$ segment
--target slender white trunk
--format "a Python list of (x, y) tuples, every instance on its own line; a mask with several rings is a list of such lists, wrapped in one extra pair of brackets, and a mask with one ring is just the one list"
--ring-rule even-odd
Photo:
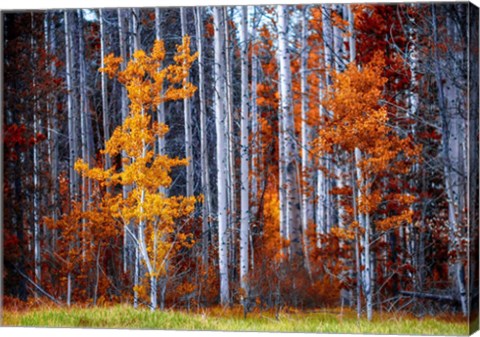
[(155, 276), (151, 276), (150, 279), (150, 284), (151, 294), (150, 292), (151, 308), (150, 306), (151, 311), (155, 311), (155, 310), (157, 307), (157, 279)]
[[(334, 43), (335, 65), (335, 70), (338, 72), (343, 71), (344, 67), (344, 60), (346, 56), (344, 50), (343, 32), (337, 25), (333, 25)], [(338, 227), (342, 228), (343, 226), (344, 211), (340, 201), (340, 196), (337, 195), (332, 201), (329, 208), (331, 211), (330, 229), (333, 226), (336, 219)], [(341, 154), (337, 154), (339, 160), (335, 163), (331, 161), (331, 164), (335, 173), (335, 179), (331, 181), (330, 186), (340, 188), (344, 187), (343, 180), (344, 168), (342, 162)], [(339, 15), (342, 16), (347, 5), (341, 4), (336, 4), (335, 7)]]
[(69, 169), (70, 194), (73, 199), (75, 192), (75, 172), (73, 169), (73, 163), (75, 159), (75, 149), (73, 141), (74, 140), (73, 131), (73, 122), (72, 99), (72, 65), (70, 51), (70, 33), (69, 18), (68, 11), (64, 11), (65, 37), (65, 75), (67, 83), (67, 108), (68, 130), (68, 138), (69, 158), (68, 171)]
[[(189, 162), (186, 166), (186, 196), (192, 196), (194, 192), (193, 160), (192, 139), (192, 128), (191, 109), (190, 98), (186, 98), (183, 100), (184, 114), (185, 142), (185, 155)], [(186, 7), (180, 7), (181, 27), (182, 36), (188, 35), (187, 28)], [(189, 80), (187, 75), (185, 83)]]
[[(67, 89), (67, 108), (68, 130), (69, 158), (69, 184), (70, 196), (72, 200), (76, 200), (76, 183), (75, 185), (76, 178), (74, 168), (74, 162), (76, 158), (76, 146), (74, 130), (75, 123), (74, 118), (72, 104), (72, 97), (73, 93), (72, 82), (72, 73), (73, 71), (71, 55), (71, 41), (69, 19), (69, 11), (64, 11), (64, 18), (65, 40), (66, 75)], [(67, 276), (67, 305), (70, 306), (72, 289), (71, 272), (69, 272)]]
[(72, 285), (72, 279), (70, 271), (67, 276), (67, 306), (70, 306), (71, 304)]
[[(120, 51), (120, 55), (122, 59), (121, 69), (124, 70), (126, 67), (127, 50), (126, 47), (126, 38), (127, 32), (126, 34), (125, 17), (123, 9), (117, 9), (118, 21), (119, 46)], [(126, 88), (122, 85), (121, 94), (121, 110), (122, 124), (128, 114), (128, 106), (127, 93)]]
[[(121, 68), (123, 71), (126, 67), (126, 35), (125, 18), (124, 13), (122, 9), (117, 9), (118, 21), (119, 43), (120, 50), (120, 54), (122, 59), (122, 63)], [(123, 272), (126, 273), (128, 265), (128, 251), (129, 241), (127, 233), (127, 228), (128, 224), (124, 224), (123, 239)], [(121, 117), (122, 125), (128, 114), (128, 107), (127, 92), (125, 86), (121, 86)], [(123, 194), (123, 198), (126, 199), (128, 194), (128, 186), (124, 185), (122, 187)], [(123, 161), (126, 157), (126, 155), (122, 150), (122, 164), (123, 166)]]
[(372, 282), (371, 266), (370, 245), (371, 224), (370, 226), (370, 216), (367, 212), (365, 215), (365, 225), (364, 244), (365, 264), (364, 287), (366, 301), (367, 317), (368, 321), (372, 321), (373, 305)]
[(66, 66), (67, 97), (67, 108), (68, 130), (69, 158), (69, 171), (70, 193), (72, 198), (76, 198), (76, 174), (74, 168), (74, 164), (76, 157), (75, 121), (75, 119), (72, 104), (72, 97), (73, 93), (72, 78), (73, 69), (71, 55), (71, 41), (69, 19), (69, 11), (64, 11), (65, 29), (65, 44)]
[(134, 308), (138, 308), (138, 294), (139, 276), (140, 271), (139, 270), (139, 251), (138, 253), (139, 248), (135, 247), (134, 269), (134, 295), (133, 304)]
[[(161, 19), (160, 8), (156, 7), (155, 10), (155, 34), (156, 40), (162, 40), (161, 27)], [(157, 105), (157, 119), (158, 123), (165, 124), (165, 104), (162, 102)], [(163, 155), (166, 153), (165, 146), (165, 137), (158, 137), (158, 154)], [(165, 188), (161, 186), (161, 192), (165, 193)]]
[[(360, 238), (358, 227), (354, 228), (355, 238), (355, 263), (356, 287), (357, 318), (360, 319), (361, 315), (361, 310), (362, 306), (361, 301), (361, 289), (362, 285), (361, 268)], [(357, 181), (356, 158), (354, 153), (353, 160), (353, 164), (351, 170), (352, 199), (353, 213), (355, 219), (359, 222), (360, 217), (358, 212), (357, 199), (358, 192)]]
[[(156, 277), (154, 276), (156, 271), (148, 254), (146, 243), (146, 237), (145, 233), (146, 225), (146, 221), (144, 218), (144, 207), (146, 195), (146, 189), (142, 186), (140, 191), (139, 210), (139, 216), (140, 220), (138, 225), (137, 240), (137, 244), (139, 253), (142, 257), (143, 261), (145, 264), (147, 271), (150, 276), (151, 282), (150, 292), (151, 296), (151, 300), (150, 307), (153, 312), (156, 308)], [(142, 150), (141, 159), (144, 159), (147, 154), (148, 149), (144, 138), (142, 138)], [(141, 115), (144, 116), (145, 112), (143, 106), (141, 109)], [(158, 234), (155, 232), (151, 233), (155, 236)]]
[[(110, 139), (109, 124), (108, 104), (107, 97), (107, 75), (104, 71), (101, 74), (101, 81), (102, 103), (103, 129), (104, 129), (104, 145)], [(104, 68), (105, 48), (105, 30), (104, 25), (103, 10), (99, 9), (100, 35), (100, 47), (101, 67)], [(105, 160), (104, 167), (107, 171), (111, 166), (111, 160), (109, 154), (105, 152)]]
[(223, 99), (225, 91), (225, 75), (224, 20), (221, 8), (214, 6), (213, 11), (215, 32), (214, 37), (215, 62), (214, 69), (215, 93), (215, 111), (216, 133), (217, 169), (218, 217), (219, 262), (220, 284), (220, 301), (222, 305), (227, 305), (229, 301), (228, 268), (228, 254), (227, 213), (227, 171), (226, 134), (226, 119), (225, 108)]
[(301, 58), (300, 70), (301, 82), (301, 127), (302, 167), (302, 215), (302, 219), (303, 247), (305, 258), (305, 267), (311, 279), (311, 272), (309, 256), (310, 255), (309, 242), (307, 232), (309, 223), (313, 220), (313, 204), (310, 195), (309, 189), (312, 184), (312, 180), (310, 177), (311, 171), (311, 167), (309, 159), (311, 135), (311, 129), (307, 122), (308, 102), (307, 64), (308, 54), (307, 32), (308, 30), (308, 6), (304, 5), (302, 9)]
[(287, 55), (286, 18), (286, 6), (278, 6), (278, 12), (279, 46), (278, 55), (280, 66), (279, 78), (280, 104), (280, 108), (278, 116), (279, 138), (279, 190), (280, 212), (280, 235), (282, 239), (290, 239), (290, 231), (288, 225), (288, 204), (286, 186), (287, 182), (286, 149), (286, 118), (290, 108), (291, 108), (288, 98), (289, 93), (287, 68), (290, 68), (288, 53)]
[[(450, 144), (453, 138), (459, 137), (458, 134), (451, 135), (451, 129), (456, 122), (456, 118), (449, 115), (447, 101), (445, 98), (441, 64), (438, 48), (434, 48), (434, 66), (435, 78), (437, 86), (437, 96), (442, 124), (442, 154), (444, 177), (445, 188), (447, 196), (448, 210), (448, 216), (450, 231), (449, 235), (450, 241), (449, 250), (461, 249), (458, 240), (458, 230), (459, 220), (458, 216), (460, 212), (457, 207), (459, 198), (458, 191), (454, 190), (458, 182), (456, 179), (456, 174), (452, 168), (453, 162), (451, 157), (457, 155), (452, 151), (455, 146)], [(455, 281), (456, 283), (458, 294), (462, 308), (462, 313), (466, 316), (468, 313), (468, 302), (464, 276), (464, 268), (460, 257), (457, 257), (453, 267)], [(433, 38), (435, 47), (439, 45), (436, 11), (436, 5), (432, 3), (432, 18)]]
[[(352, 181), (352, 196), (354, 212), (354, 217), (363, 229), (364, 228), (363, 217), (359, 214), (357, 202), (361, 197), (360, 190), (357, 185), (362, 177), (361, 171), (358, 165), (361, 158), (361, 153), (359, 149), (355, 148), (353, 156)], [(361, 264), (360, 241), (358, 230), (358, 228), (355, 228), (355, 263), (357, 282), (357, 317), (361, 318), (361, 288), (362, 284), (361, 275)], [(349, 62), (355, 62), (356, 54), (356, 46), (354, 24), (354, 15), (350, 5), (348, 5), (349, 36)]]
[(249, 100), (248, 83), (248, 50), (247, 27), (248, 19), (247, 10), (247, 6), (241, 6), (240, 44), (241, 52), (241, 91), (242, 95), (241, 102), (241, 215), (240, 238), (240, 271), (241, 287), (247, 295), (248, 293), (248, 272), (249, 224), (249, 156), (248, 152), (249, 148), (248, 117), (248, 104)]
[[(39, 174), (40, 170), (39, 163), (39, 145), (36, 141), (33, 145), (33, 205), (34, 239), (34, 261), (35, 281), (40, 287), (41, 281), (41, 258), (40, 235), (40, 196), (39, 192), (40, 178)], [(36, 78), (34, 75), (32, 79), (33, 95), (33, 123), (35, 138), (39, 132), (39, 119), (37, 115), (37, 111), (38, 107), (37, 103), (36, 82)], [(31, 29), (32, 33), (31, 40), (31, 47), (34, 59), (36, 58), (35, 45), (35, 40), (33, 35), (34, 29), (34, 18), (32, 12), (31, 17)], [(37, 296), (37, 292), (35, 292), (35, 296)]]
[[(328, 193), (328, 179), (322, 169), (329, 169), (330, 155), (324, 155), (324, 157), (319, 159), (319, 166), (321, 167), (317, 172), (317, 188), (316, 186), (317, 201), (316, 218), (317, 246), (320, 246), (319, 236), (326, 233), (328, 225), (330, 197)], [(326, 92), (330, 90), (331, 81), (330, 70), (334, 65), (332, 52), (333, 44), (333, 31), (331, 21), (331, 5), (325, 3), (322, 7), (323, 43), (324, 57), (323, 59), (325, 71), (325, 77), (320, 79), (319, 100), (323, 101)], [(320, 106), (319, 110), (321, 120), (329, 114), (323, 106)]]
[[(49, 138), (51, 150), (51, 179), (53, 186), (51, 196), (52, 213), (52, 218), (56, 223), (57, 219), (57, 209), (59, 185), (58, 181), (59, 159), (59, 151), (58, 136), (57, 132), (53, 132), (53, 130), (58, 130), (58, 122), (57, 115), (58, 111), (57, 106), (57, 96), (54, 92), (52, 95), (52, 112), (50, 116), (50, 121)], [(50, 48), (49, 52), (53, 56), (56, 52), (56, 40), (53, 22), (49, 22), (49, 28), (50, 32), (49, 37)], [(52, 59), (50, 66), (50, 71), (52, 76), (56, 76), (57, 71), (56, 66), (56, 62)], [(52, 232), (52, 249), (54, 249), (56, 237), (54, 229)]]
[(227, 180), (229, 196), (228, 207), (229, 205), (229, 222), (230, 226), (229, 231), (229, 260), (231, 265), (237, 265), (235, 247), (236, 238), (237, 210), (237, 201), (236, 194), (237, 190), (235, 156), (235, 147), (234, 118), (233, 95), (233, 73), (232, 68), (233, 58), (232, 47), (230, 43), (229, 16), (227, 11), (228, 7), (223, 7), (225, 39), (225, 52), (226, 50), (225, 61), (226, 94), (227, 126), (227, 139), (226, 137), (228, 151), (227, 176)]
[(292, 107), (291, 79), (290, 58), (288, 47), (288, 13), (287, 6), (281, 5), (279, 8), (279, 17), (278, 21), (279, 33), (280, 93), (280, 114), (282, 115), (284, 139), (284, 164), (282, 168), (286, 171), (284, 174), (286, 179), (285, 184), (286, 193), (285, 197), (287, 202), (286, 227), (290, 241), (290, 258), (303, 255), (302, 243), (301, 232), (302, 234), (301, 221), (301, 209), (298, 173), (296, 157), (297, 153), (296, 140)]
[(261, 147), (260, 142), (258, 122), (257, 90), (258, 78), (258, 67), (259, 65), (258, 56), (256, 52), (255, 47), (257, 36), (256, 11), (257, 7), (253, 5), (253, 18), (252, 22), (251, 45), (252, 54), (251, 63), (251, 101), (250, 105), (251, 113), (251, 131), (252, 135), (251, 150), (251, 190), (252, 202), (254, 206), (252, 213), (256, 217), (258, 204), (257, 196), (258, 192), (258, 183), (257, 179), (258, 171), (258, 152)]
[(209, 169), (208, 152), (207, 141), (207, 127), (206, 123), (207, 119), (207, 112), (205, 100), (204, 69), (203, 46), (203, 31), (202, 27), (203, 23), (203, 11), (202, 7), (196, 7), (195, 13), (197, 42), (198, 60), (199, 84), (200, 117), (201, 167), (201, 178), (202, 192), (204, 196), (204, 200), (202, 210), (202, 257), (205, 270), (208, 268), (208, 255), (209, 235), (210, 226), (209, 221), (211, 209), (211, 197), (210, 192)]
[(134, 8), (133, 11), (132, 20), (132, 24), (133, 44), (133, 49), (134, 51), (143, 49), (141, 47), (141, 38), (140, 33), (141, 35), (140, 28), (140, 12), (138, 8)]
[[(77, 9), (78, 23), (78, 55), (79, 73), (80, 113), (80, 129), (81, 153), (83, 160), (90, 164), (89, 154), (87, 150), (87, 141), (86, 118), (87, 113), (86, 110), (86, 99), (85, 76), (84, 50), (83, 39), (83, 34), (82, 11)], [(86, 212), (87, 208), (87, 199), (88, 197), (86, 188), (88, 184), (88, 178), (82, 175), (81, 199), (82, 207), (82, 212)], [(86, 259), (86, 244), (85, 240), (86, 224), (86, 220), (82, 217), (82, 231), (83, 235), (81, 240), (82, 258), (82, 262), (85, 263)]]

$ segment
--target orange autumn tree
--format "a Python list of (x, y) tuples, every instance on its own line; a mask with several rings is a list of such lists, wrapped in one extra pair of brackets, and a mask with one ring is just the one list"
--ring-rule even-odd
[[(153, 311), (157, 305), (158, 278), (165, 275), (167, 262), (173, 253), (173, 249), (182, 241), (189, 247), (193, 242), (192, 236), (179, 232), (178, 220), (191, 214), (194, 209), (195, 197), (174, 196), (168, 197), (162, 191), (172, 184), (170, 173), (173, 167), (186, 165), (191, 158), (182, 159), (156, 154), (154, 150), (156, 140), (168, 133), (168, 127), (164, 124), (151, 121), (150, 113), (159, 103), (192, 97), (196, 90), (195, 86), (188, 81), (189, 70), (198, 55), (190, 53), (190, 37), (184, 36), (182, 44), (178, 46), (173, 65), (162, 67), (165, 56), (164, 42), (156, 40), (150, 55), (141, 50), (135, 51), (125, 70), (119, 72), (119, 66), (123, 60), (110, 54), (105, 59), (105, 67), (100, 70), (112, 77), (116, 76), (121, 84), (125, 85), (130, 103), (130, 111), (122, 126), (117, 127), (112, 136), (107, 142), (104, 152), (113, 158), (121, 157), (122, 167), (113, 167), (107, 170), (100, 167), (90, 168), (84, 160), (77, 160), (75, 169), (85, 176), (116, 192), (118, 196), (122, 195), (122, 191), (115, 190), (114, 186), (127, 186), (125, 196), (117, 198), (117, 202), (110, 207), (110, 211), (124, 223), (127, 234), (133, 239), (138, 255), (146, 269), (150, 287), (150, 306)], [(135, 299), (139, 290), (139, 283), (134, 285)], [(137, 271), (139, 277), (144, 276)]]
[[(372, 308), (372, 290), (370, 250), (371, 246), (370, 240), (374, 230), (385, 231), (397, 228), (403, 224), (412, 221), (413, 213), (412, 207), (415, 197), (408, 193), (407, 183), (404, 190), (389, 190), (389, 180), (403, 176), (405, 181), (414, 163), (419, 160), (421, 148), (415, 144), (410, 136), (402, 137), (397, 127), (389, 120), (387, 108), (381, 105), (382, 92), (387, 79), (380, 76), (385, 64), (384, 56), (378, 52), (370, 62), (361, 69), (354, 63), (349, 64), (343, 73), (333, 73), (333, 88), (322, 104), (330, 113), (321, 123), (319, 136), (314, 142), (319, 155), (330, 154), (339, 165), (343, 165), (342, 177), (349, 185), (331, 192), (342, 197), (346, 207), (343, 222), (347, 226), (332, 228), (332, 233), (340, 239), (355, 242), (357, 261), (357, 282), (360, 282), (360, 274), (364, 274), (362, 280), (367, 306), (367, 314), (370, 319)], [(362, 235), (364, 259), (360, 259), (360, 236)]]

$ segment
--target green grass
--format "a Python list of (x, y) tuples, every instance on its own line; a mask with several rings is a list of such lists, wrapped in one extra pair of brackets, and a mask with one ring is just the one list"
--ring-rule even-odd
[(371, 323), (365, 319), (357, 320), (353, 311), (342, 314), (338, 311), (326, 311), (311, 313), (281, 313), (277, 321), (272, 313), (251, 313), (245, 320), (239, 308), (225, 312), (218, 308), (198, 313), (190, 313), (169, 310), (152, 312), (147, 309), (136, 309), (123, 305), (108, 307), (86, 308), (38, 308), (27, 311), (18, 311), (6, 310), (3, 314), (3, 326), (68, 327), (89, 327), (143, 329), (201, 330), (256, 331), (291, 332), (336, 333), (407, 334), (468, 335), (468, 324), (457, 319), (451, 319), (430, 317), (419, 319), (406, 315), (382, 314), (376, 314)]

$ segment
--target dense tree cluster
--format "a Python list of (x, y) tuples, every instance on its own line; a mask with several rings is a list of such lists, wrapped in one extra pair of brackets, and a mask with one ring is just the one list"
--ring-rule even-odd
[(4, 13), (4, 206), (3, 235), (5, 302), (49, 299), (57, 303), (98, 305), (124, 302), (136, 306), (193, 308), (240, 303), (247, 312), (253, 308), (315, 308), (348, 305), (371, 319), (373, 310), (411, 310), (423, 314), (447, 308), (469, 314), (475, 301), (478, 279), (475, 263), (478, 252), (478, 9), (466, 3), (445, 4), (319, 5), (189, 8), (62, 10)]

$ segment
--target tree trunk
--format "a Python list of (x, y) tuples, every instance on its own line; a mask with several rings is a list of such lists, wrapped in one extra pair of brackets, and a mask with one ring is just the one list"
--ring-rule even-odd
[(257, 52), (255, 46), (257, 38), (256, 6), (254, 6), (253, 11), (252, 29), (251, 38), (251, 47), (252, 53), (251, 60), (251, 101), (250, 105), (251, 113), (251, 133), (252, 141), (250, 145), (251, 151), (251, 192), (253, 208), (252, 209), (251, 215), (257, 215), (258, 207), (258, 202), (257, 198), (258, 190), (258, 182), (257, 178), (258, 174), (258, 152), (261, 147), (260, 143), (258, 120), (257, 90), (258, 78), (258, 70), (259, 62)]
[(227, 212), (227, 170), (226, 131), (226, 119), (225, 108), (223, 99), (225, 91), (225, 71), (224, 24), (225, 24), (222, 11), (220, 7), (214, 7), (213, 10), (215, 34), (214, 35), (214, 45), (215, 57), (214, 70), (215, 92), (215, 109), (216, 135), (217, 166), (218, 228), (219, 254), (220, 292), (220, 303), (225, 306), (229, 304), (228, 264), (228, 251)]
[(205, 89), (203, 47), (203, 31), (202, 27), (203, 23), (203, 11), (202, 7), (196, 7), (195, 11), (197, 43), (199, 81), (200, 119), (201, 165), (201, 178), (202, 192), (204, 196), (204, 200), (202, 208), (202, 258), (204, 267), (204, 271), (208, 271), (208, 253), (210, 224), (211, 200), (209, 170), (207, 135), (207, 111), (205, 99)]
[[(155, 10), (155, 36), (156, 40), (162, 40), (161, 23), (161, 17), (160, 8), (156, 7)], [(163, 124), (165, 123), (165, 105), (163, 101), (157, 105), (157, 122)], [(166, 152), (165, 145), (165, 137), (158, 137), (158, 154), (163, 156)], [(165, 193), (165, 188), (161, 187), (161, 191)]]
[[(186, 165), (186, 196), (192, 196), (194, 193), (194, 184), (193, 167), (192, 132), (192, 128), (191, 109), (190, 98), (186, 98), (183, 100), (184, 114), (185, 142), (185, 155), (188, 160), (188, 165)], [(188, 35), (187, 28), (186, 7), (180, 7), (181, 24), (181, 28), (182, 36)], [(184, 82), (190, 81), (188, 75)]]
[[(104, 131), (104, 144), (106, 147), (106, 142), (110, 139), (110, 135), (109, 126), (110, 126), (109, 119), (108, 107), (107, 94), (107, 75), (104, 71), (101, 74), (101, 82), (102, 104), (103, 127)], [(100, 33), (100, 47), (101, 67), (104, 68), (105, 49), (105, 31), (104, 24), (103, 11), (100, 7), (99, 11)], [(107, 171), (111, 166), (111, 160), (109, 154), (105, 152), (105, 160), (104, 167)]]
[(71, 198), (76, 199), (76, 174), (74, 168), (74, 163), (77, 157), (76, 150), (75, 127), (75, 117), (74, 117), (72, 97), (73, 93), (72, 78), (73, 69), (71, 55), (71, 42), (69, 18), (69, 11), (64, 11), (65, 31), (65, 44), (66, 66), (67, 97), (68, 129), (69, 158), (69, 178), (70, 186), (69, 186)]
[[(40, 229), (40, 194), (39, 196), (40, 179), (39, 144), (34, 141), (33, 148), (33, 211), (34, 257), (34, 271), (35, 277), (34, 279), (35, 283), (41, 286), (41, 262)], [(38, 98), (36, 93), (37, 87), (36, 78), (34, 75), (32, 79), (33, 95), (33, 130), (35, 138), (39, 132), (39, 116), (37, 116), (37, 112), (38, 106), (37, 102)], [(30, 42), (33, 55), (33, 60), (36, 60), (35, 43), (35, 39), (33, 35), (34, 29), (34, 20), (33, 13), (31, 13), (31, 26), (32, 34)], [(38, 296), (36, 291), (34, 296)]]
[(157, 307), (157, 278), (154, 276), (150, 276), (150, 302), (151, 300), (150, 307), (151, 311), (155, 311), (155, 310)]
[(292, 104), (290, 59), (288, 47), (288, 39), (287, 35), (288, 29), (288, 17), (287, 6), (282, 5), (278, 7), (279, 9), (279, 18), (278, 22), (279, 32), (280, 90), (280, 114), (282, 115), (285, 153), (284, 158), (285, 162), (283, 166), (286, 187), (287, 214), (286, 218), (287, 222), (286, 228), (289, 233), (288, 237), (290, 241), (290, 257), (298, 257), (303, 255), (301, 240), (302, 231), (301, 226), (300, 208), (301, 204), (299, 199), (298, 172), (296, 159), (297, 153)]
[(249, 148), (248, 117), (248, 104), (249, 100), (248, 85), (248, 46), (247, 29), (248, 19), (247, 6), (240, 6), (241, 14), (240, 39), (241, 57), (241, 91), (242, 95), (241, 100), (241, 207), (240, 246), (240, 274), (241, 286), (246, 296), (248, 293), (248, 269), (249, 227), (249, 157), (248, 152)]
[[(460, 246), (457, 238), (457, 234), (459, 222), (457, 216), (457, 208), (459, 195), (455, 193), (454, 189), (455, 179), (452, 167), (450, 143), (450, 129), (456, 122), (454, 118), (449, 119), (449, 115), (447, 109), (447, 104), (445, 100), (443, 84), (442, 80), (441, 63), (437, 46), (433, 49), (434, 55), (434, 66), (435, 78), (437, 86), (437, 96), (442, 124), (442, 155), (445, 187), (447, 196), (448, 210), (448, 218), (450, 230), (450, 241), (449, 250), (459, 250)], [(467, 301), (467, 295), (465, 287), (464, 272), (463, 262), (457, 257), (453, 266), (456, 285), (462, 308), (462, 311), (465, 316), (468, 314)], [(435, 9), (436, 5), (432, 3), (432, 19), (433, 37), (434, 45), (439, 46), (436, 11)], [(458, 135), (453, 136), (458, 138)]]
[(301, 84), (301, 127), (302, 175), (302, 182), (301, 186), (302, 196), (302, 219), (303, 247), (305, 258), (305, 267), (311, 279), (310, 256), (309, 241), (307, 233), (310, 222), (313, 221), (313, 202), (312, 202), (309, 189), (312, 184), (311, 173), (311, 166), (309, 160), (311, 136), (311, 129), (307, 122), (308, 117), (307, 113), (309, 109), (308, 104), (307, 64), (308, 54), (307, 32), (308, 30), (308, 5), (303, 5), (302, 11), (301, 58), (300, 68)]
[[(324, 155), (323, 158), (319, 158), (319, 165), (320, 167), (317, 171), (317, 185), (316, 192), (318, 200), (316, 214), (316, 218), (317, 228), (316, 226), (317, 237), (327, 232), (329, 217), (330, 196), (328, 192), (329, 188), (328, 186), (329, 180), (324, 171), (329, 169), (330, 163), (330, 155)], [(330, 69), (333, 69), (334, 63), (332, 54), (333, 44), (333, 31), (331, 21), (331, 5), (325, 4), (322, 6), (323, 44), (324, 56), (325, 78), (320, 80), (319, 99), (321, 103), (325, 96), (325, 92), (330, 91), (331, 80)], [(329, 115), (327, 110), (322, 106), (320, 106), (320, 118), (322, 119)], [(320, 246), (320, 240), (317, 238), (317, 246)]]
[(478, 315), (479, 274), (478, 270), (479, 252), (479, 178), (479, 141), (478, 137), (479, 133), (479, 10), (476, 6), (469, 5), (469, 47), (469, 79), (470, 91), (468, 111), (468, 173), (468, 198), (467, 200), (469, 236), (470, 241), (469, 248), (469, 297), (470, 333), (478, 329), (478, 323), (475, 325), (475, 319)]
[[(83, 35), (83, 22), (82, 10), (77, 10), (78, 22), (78, 57), (77, 61), (79, 65), (79, 100), (80, 112), (81, 154), (83, 159), (90, 165), (90, 159), (89, 152), (87, 148), (87, 113), (88, 115), (86, 101), (85, 66), (84, 59), (85, 61)], [(87, 188), (89, 180), (86, 176), (82, 175), (82, 181), (81, 194), (82, 212), (87, 212), (87, 204), (89, 196)], [(81, 241), (82, 261), (84, 264), (86, 261), (86, 244), (85, 240), (86, 234), (86, 219), (82, 218), (82, 233), (83, 233)]]
[[(59, 185), (58, 181), (59, 163), (59, 145), (57, 132), (52, 131), (58, 129), (58, 106), (57, 108), (58, 99), (56, 93), (52, 93), (52, 111), (49, 116), (50, 122), (49, 138), (51, 162), (51, 179), (52, 183), (51, 200), (51, 212), (53, 221), (56, 222), (58, 217), (58, 213)], [(49, 37), (49, 54), (54, 56), (57, 51), (56, 46), (55, 27), (53, 22), (49, 20), (48, 27), (50, 32)], [(53, 77), (57, 75), (55, 60), (52, 59), (50, 65), (50, 71)], [(54, 247), (56, 238), (55, 235), (55, 230), (53, 230), (51, 247)]]
[[(237, 228), (236, 230), (237, 220), (237, 203), (236, 194), (237, 190), (235, 156), (235, 142), (234, 123), (233, 90), (233, 72), (232, 68), (233, 58), (232, 47), (230, 43), (229, 16), (227, 11), (228, 7), (223, 7), (225, 39), (224, 41), (225, 47), (225, 61), (226, 95), (227, 127), (227, 137), (226, 139), (228, 146), (227, 180), (229, 196), (229, 221), (230, 225), (229, 232), (230, 237), (229, 248), (229, 261), (230, 265), (237, 265), (235, 246)], [(230, 271), (233, 280), (236, 269), (232, 268)]]
[[(119, 42), (120, 52), (122, 60), (121, 68), (123, 71), (126, 67), (126, 59), (127, 55), (126, 42), (126, 35), (125, 17), (124, 13), (122, 9), (117, 9), (118, 21)], [(123, 273), (126, 273), (127, 271), (129, 256), (129, 248), (131, 245), (131, 239), (128, 238), (127, 232), (127, 228), (128, 224), (124, 224), (123, 237)], [(128, 105), (127, 92), (125, 86), (121, 86), (121, 119), (122, 125), (128, 114)], [(126, 199), (128, 194), (128, 186), (123, 184), (122, 188), (123, 194), (123, 198)], [(124, 151), (122, 151), (122, 167), (123, 165), (123, 161), (126, 160), (126, 155)]]

